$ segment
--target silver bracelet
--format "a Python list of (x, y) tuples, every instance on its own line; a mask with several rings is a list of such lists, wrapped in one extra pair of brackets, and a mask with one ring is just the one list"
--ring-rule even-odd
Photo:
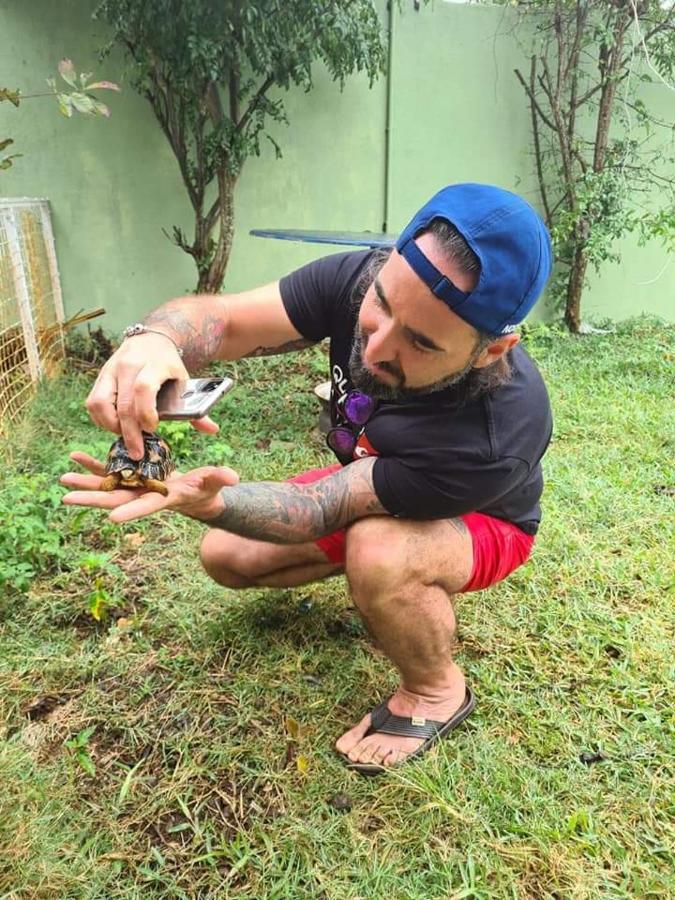
[(128, 338), (142, 334), (149, 333), (157, 334), (168, 338), (174, 345), (180, 357), (182, 358), (184, 353), (183, 349), (178, 346), (175, 340), (166, 333), (149, 328), (141, 323), (136, 323), (125, 328), (122, 332), (123, 338)]

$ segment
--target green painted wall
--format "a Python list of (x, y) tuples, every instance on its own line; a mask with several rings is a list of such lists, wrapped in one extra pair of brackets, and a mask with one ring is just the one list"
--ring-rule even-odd
[[(0, 105), (0, 135), (11, 135), (24, 156), (0, 177), (1, 196), (45, 196), (51, 203), (67, 313), (100, 305), (109, 310), (103, 326), (115, 331), (168, 298), (192, 289), (196, 279), (191, 261), (161, 234), (175, 223), (190, 229), (190, 211), (176, 164), (147, 103), (128, 88), (120, 95), (110, 95), (111, 120), (62, 119), (50, 98), (27, 100), (18, 111), (6, 104)], [(536, 204), (537, 196), (531, 169), (528, 111), (512, 70), (522, 58), (513, 37), (514, 13), (507, 9), (435, 3), (416, 12), (408, 2), (395, 17), (391, 94), (388, 212), (389, 230), (399, 229), (431, 192), (452, 181), (485, 179), (519, 192)], [(276, 161), (271, 147), (247, 163), (236, 194), (236, 236), (224, 289), (236, 291), (272, 280), (330, 248), (253, 238), (247, 232), (254, 227), (380, 230), (385, 210), (385, 131), (387, 92), (384, 78), (369, 91), (365, 78), (353, 78), (342, 93), (318, 66), (313, 92), (294, 91), (286, 98), (290, 127), (275, 127), (274, 136), (283, 148), (283, 160)], [(105, 40), (103, 28), (88, 17), (94, 0), (31, 0), (0, 0), (0, 85), (38, 91), (63, 55), (72, 57), (77, 66), (113, 80), (122, 80), (123, 63), (117, 56), (98, 66), (95, 53)], [(585, 297), (586, 316), (620, 318), (646, 311), (675, 319), (673, 279), (664, 250), (655, 244), (641, 250), (627, 240), (622, 265), (606, 267)], [(650, 87), (663, 118), (675, 119), (671, 91)]]

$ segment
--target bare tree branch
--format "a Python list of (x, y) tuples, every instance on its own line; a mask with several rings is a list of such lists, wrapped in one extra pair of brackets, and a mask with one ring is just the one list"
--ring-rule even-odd
[(527, 83), (518, 69), (515, 69), (514, 72), (524, 89), (532, 105), (542, 120), (549, 128), (555, 132), (556, 128), (555, 124), (544, 113), (536, 99), (534, 91)]

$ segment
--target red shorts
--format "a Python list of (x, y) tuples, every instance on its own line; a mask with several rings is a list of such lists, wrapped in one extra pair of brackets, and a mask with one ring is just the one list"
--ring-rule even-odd
[[(486, 588), (502, 580), (527, 561), (532, 551), (535, 537), (526, 533), (512, 523), (476, 512), (460, 516), (471, 534), (473, 549), (473, 569), (468, 582), (462, 589), (462, 593)], [(345, 529), (340, 529), (316, 541), (316, 545), (323, 551), (330, 562), (337, 564), (345, 564)], [(288, 479), (292, 483), (302, 484), (316, 481), (339, 470), (342, 466), (338, 463), (323, 468), (310, 470)]]

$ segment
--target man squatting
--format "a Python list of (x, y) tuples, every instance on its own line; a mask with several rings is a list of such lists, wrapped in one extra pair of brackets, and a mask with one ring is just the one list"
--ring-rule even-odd
[[(103, 465), (80, 451), (71, 456), (92, 474), (67, 473), (61, 481), (72, 489), (63, 502), (110, 509), (113, 522), (126, 522), (168, 508), (209, 525), (201, 545), (201, 563), (211, 579), (233, 590), (255, 586), (290, 587), (345, 573), (353, 601), (378, 644), (401, 674), (397, 692), (338, 739), (335, 747), (348, 766), (370, 775), (423, 753), (471, 712), (475, 699), (451, 653), (454, 630), (453, 594), (483, 589), (505, 578), (529, 558), (540, 520), (541, 459), (550, 440), (552, 423), (546, 387), (514, 330), (532, 308), (549, 278), (552, 261), (550, 238), (540, 216), (519, 196), (487, 184), (456, 184), (442, 189), (418, 211), (390, 251), (340, 252), (311, 263), (273, 283), (240, 294), (181, 297), (165, 304), (145, 318), (143, 332), (128, 337), (103, 367), (86, 403), (97, 425), (123, 435), (132, 458), (142, 457), (142, 432), (157, 426), (156, 395), (164, 380), (183, 377), (211, 362), (294, 350), (330, 338), (332, 429), (327, 438), (338, 462), (294, 477), (287, 482), (242, 483), (228, 467), (203, 467), (168, 480), (169, 496), (132, 490), (99, 491)], [(192, 424), (212, 434), (218, 428), (208, 417)]]

